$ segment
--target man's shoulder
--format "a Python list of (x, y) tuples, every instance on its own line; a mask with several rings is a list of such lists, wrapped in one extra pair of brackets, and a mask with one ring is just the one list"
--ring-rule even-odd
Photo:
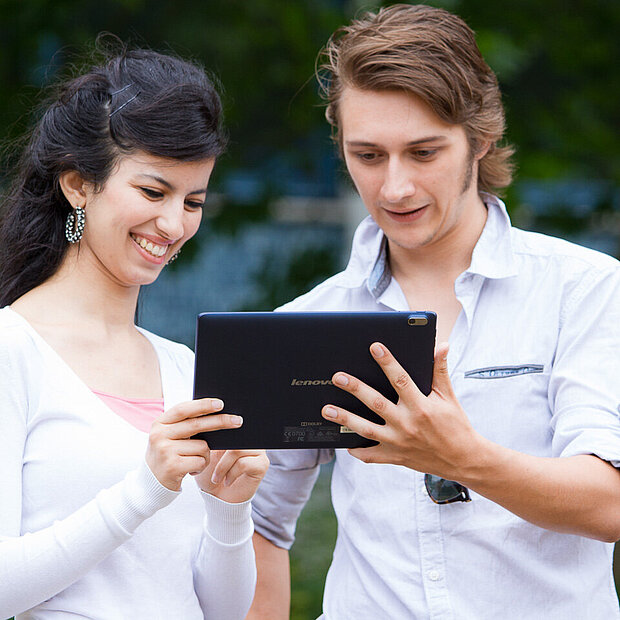
[(515, 255), (526, 259), (545, 262), (552, 261), (563, 268), (573, 271), (585, 272), (589, 271), (612, 272), (620, 269), (620, 262), (612, 256), (596, 250), (582, 246), (564, 239), (540, 233), (512, 228), (512, 248)]

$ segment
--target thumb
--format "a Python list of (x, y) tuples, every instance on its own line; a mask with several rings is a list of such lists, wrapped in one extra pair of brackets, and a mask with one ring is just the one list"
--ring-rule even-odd
[(449, 377), (447, 360), (449, 348), (449, 344), (445, 342), (438, 345), (435, 352), (434, 360), (433, 383), (433, 391), (443, 394), (452, 394), (452, 389), (451, 382)]

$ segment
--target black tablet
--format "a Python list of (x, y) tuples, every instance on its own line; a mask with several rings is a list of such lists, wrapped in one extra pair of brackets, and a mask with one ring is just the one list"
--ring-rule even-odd
[(432, 382), (436, 319), (433, 312), (316, 312), (290, 313), (252, 312), (246, 313), (203, 313), (197, 319), (194, 398), (216, 397), (225, 401), (224, 411), (244, 416), (243, 427), (200, 434), (213, 449), (242, 449), (347, 448), (373, 445), (370, 441), (335, 423), (322, 419), (321, 408), (328, 403), (337, 405), (379, 423), (381, 419), (353, 396), (332, 385), (331, 378), (336, 371), (345, 371), (359, 378), (396, 402), (396, 393), (369, 352), (369, 346), (376, 341), (385, 344), (411, 376), (424, 395), (430, 393)]

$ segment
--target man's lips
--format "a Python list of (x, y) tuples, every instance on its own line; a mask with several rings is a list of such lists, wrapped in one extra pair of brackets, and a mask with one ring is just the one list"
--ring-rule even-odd
[(413, 221), (417, 219), (422, 216), (426, 209), (428, 205), (424, 205), (424, 206), (413, 209), (398, 211), (391, 210), (383, 208), (388, 216), (397, 221)]

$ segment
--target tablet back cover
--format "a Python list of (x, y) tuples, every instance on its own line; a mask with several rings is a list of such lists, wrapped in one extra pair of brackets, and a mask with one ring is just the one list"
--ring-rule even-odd
[(242, 415), (245, 422), (241, 428), (200, 434), (213, 449), (346, 448), (373, 445), (370, 441), (337, 424), (321, 418), (321, 409), (326, 403), (334, 404), (379, 423), (381, 419), (357, 399), (331, 384), (331, 377), (337, 371), (345, 371), (367, 383), (395, 402), (398, 396), (369, 352), (369, 346), (376, 340), (386, 345), (424, 394), (430, 393), (432, 381), (436, 315), (431, 312), (414, 312), (352, 313), (338, 312), (284, 313), (257, 312), (253, 313), (206, 313), (199, 315), (197, 323), (194, 398), (219, 397), (225, 402), (224, 412)]

